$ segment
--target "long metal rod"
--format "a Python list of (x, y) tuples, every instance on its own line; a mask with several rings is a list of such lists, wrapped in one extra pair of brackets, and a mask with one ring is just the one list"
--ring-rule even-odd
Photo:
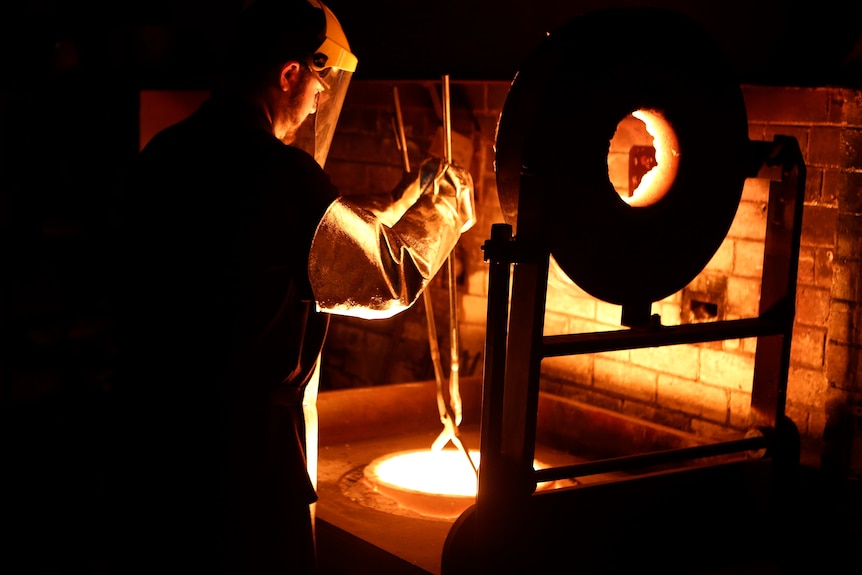
[[(430, 291), (425, 289), (423, 295), (426, 313), (427, 324), (430, 353), (437, 385), (438, 407), (441, 418), (446, 417), (447, 412), (443, 397), (443, 373), (434, 313)], [(407, 151), (407, 144), (397, 85), (393, 86), (392, 90), (396, 119), (397, 128), (398, 146), (402, 153), (402, 168), (405, 173), (410, 173), (409, 157)]]
[(444, 136), (443, 140), (444, 152), (444, 158), (447, 163), (452, 163), (452, 137), (451, 120), (450, 97), (449, 75), (442, 75), (442, 99), (443, 121)]
[[(464, 454), (474, 471), (478, 474), (478, 469), (460, 438), (458, 429), (461, 419), (461, 406), (460, 393), (456, 387), (454, 397), (450, 381), (449, 398), (447, 402), (444, 391), (444, 378), (433, 306), (430, 290), (426, 289), (423, 292), (423, 300), (425, 305), (430, 353), (435, 375), (437, 390), (437, 400), (438, 412), (444, 429), (432, 444), (432, 450), (440, 450), (450, 441)], [(407, 151), (407, 143), (397, 86), (393, 86), (392, 90), (397, 124), (397, 135), (402, 153), (402, 166), (406, 174), (410, 172), (409, 157)], [(456, 374), (458, 369), (453, 369)], [(452, 406), (457, 404), (457, 409)]]
[(408, 174), (411, 171), (407, 146), (407, 141), (404, 128), (404, 125), (397, 86), (393, 86), (392, 90), (396, 117), (397, 129), (397, 133), (399, 140), (399, 147), (401, 151), (403, 171)]
[[(460, 342), (458, 320), (458, 310), (455, 259), (450, 255), (447, 260), (450, 318), (450, 376), (449, 391), (450, 403), (454, 412), (456, 425), (460, 425), (462, 418), (462, 408), (459, 379), (460, 363)], [(442, 78), (442, 89), (444, 140), (444, 155), (447, 163), (452, 164), (452, 139), (449, 76), (445, 74)]]
[(764, 436), (757, 436), (744, 439), (704, 445), (605, 459), (583, 463), (537, 470), (534, 476), (537, 482), (544, 482), (646, 467), (662, 464), (764, 449), (769, 447), (769, 440)]
[(786, 329), (786, 317), (777, 307), (776, 314), (766, 314), (760, 317), (673, 326), (664, 326), (653, 329), (637, 330), (623, 330), (549, 336), (543, 336), (543, 357), (583, 354), (628, 349), (694, 343), (780, 334)]

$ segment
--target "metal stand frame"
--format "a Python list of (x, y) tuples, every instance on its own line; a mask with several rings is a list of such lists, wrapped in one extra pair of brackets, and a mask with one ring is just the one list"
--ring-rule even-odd
[[(481, 433), (481, 462), (477, 503), (455, 523), (444, 548), (443, 575), (466, 573), (495, 573), (523, 562), (525, 566), (535, 559), (535, 538), (524, 531), (541, 531), (543, 522), (552, 522), (557, 529), (574, 519), (557, 516), (584, 508), (584, 503), (566, 505), (567, 489), (541, 493), (541, 504), (535, 490), (537, 482), (690, 461), (699, 458), (739, 453), (742, 460), (756, 450), (769, 465), (773, 479), (796, 467), (799, 459), (798, 432), (784, 413), (793, 323), (805, 177), (805, 168), (796, 138), (776, 136), (774, 142), (750, 142), (748, 177), (770, 178), (770, 185), (760, 306), (758, 317), (676, 326), (661, 326), (654, 316), (644, 323), (640, 310), (623, 307), (623, 324), (633, 326), (620, 331), (543, 336), (543, 331), (550, 251), (545, 239), (544, 220), (550, 206), (540, 206), (542, 194), (534, 193), (537, 178), (527, 172), (521, 175), (517, 239), (508, 224), (496, 224), (483, 248), (490, 266)], [(757, 338), (751, 408), (753, 433), (741, 440), (611, 459), (537, 471), (533, 469), (541, 361), (548, 357), (751, 337)], [(664, 484), (681, 482), (688, 465)], [(627, 323), (627, 318), (639, 318), (640, 324)]]

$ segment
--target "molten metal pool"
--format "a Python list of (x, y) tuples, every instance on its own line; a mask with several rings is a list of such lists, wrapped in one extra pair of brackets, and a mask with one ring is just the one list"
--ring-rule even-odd
[(472, 465), (478, 466), (479, 451), (470, 451), (471, 463), (463, 452), (456, 449), (428, 450), (417, 449), (388, 454), (373, 461), (364, 468), (364, 479), (377, 491), (397, 501), (399, 505), (427, 517), (454, 518), (458, 516), (475, 501), (477, 489), (477, 475)]

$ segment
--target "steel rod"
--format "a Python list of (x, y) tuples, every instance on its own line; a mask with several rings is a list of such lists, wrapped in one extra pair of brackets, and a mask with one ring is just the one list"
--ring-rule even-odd
[[(436, 384), (438, 412), (444, 427), (444, 433), (446, 429), (446, 419), (450, 417), (444, 397), (443, 383), (444, 379), (433, 307), (430, 291), (426, 288), (423, 292), (423, 299), (425, 306), (430, 353), (435, 375)], [(406, 149), (406, 138), (401, 111), (400, 102), (397, 86), (393, 86), (392, 90), (397, 126), (397, 136), (399, 140), (399, 147), (402, 152), (402, 166), (405, 173), (410, 173), (409, 158)]]
[[(459, 333), (455, 258), (450, 255), (447, 260), (450, 318), (450, 372), (449, 395), (450, 404), (454, 412), (456, 425), (460, 425), (462, 418), (462, 406), (460, 394), (459, 374), (460, 368), (460, 340)], [(444, 137), (444, 155), (447, 163), (452, 164), (452, 145), (451, 112), (449, 81), (449, 75), (442, 75), (442, 94)]]
[(783, 333), (787, 317), (775, 317), (768, 315), (754, 318), (674, 326), (664, 326), (653, 329), (637, 330), (621, 330), (605, 332), (597, 332), (543, 337), (543, 356), (550, 357), (669, 345), (715, 341), (734, 338), (743, 338), (777, 334)]
[(447, 163), (452, 163), (452, 140), (450, 98), (449, 75), (442, 75), (442, 97), (443, 119), (443, 126), (444, 132), (443, 136), (444, 154), (444, 158)]
[(646, 467), (661, 464), (763, 449), (769, 447), (769, 440), (764, 436), (757, 436), (744, 439), (719, 443), (612, 458), (565, 466), (536, 470), (535, 477), (537, 482), (544, 482)]
[(397, 131), (402, 158), (402, 166), (405, 173), (409, 173), (411, 171), (407, 146), (407, 141), (405, 133), (399, 95), (397, 86), (393, 86), (392, 90), (395, 109), (397, 127)]

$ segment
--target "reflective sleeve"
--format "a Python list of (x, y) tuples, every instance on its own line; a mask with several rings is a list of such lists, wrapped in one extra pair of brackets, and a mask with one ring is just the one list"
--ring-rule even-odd
[(309, 277), (318, 309), (329, 313), (368, 318), (387, 318), (409, 308), (441, 267), (463, 233), (475, 223), (473, 208), (473, 185), (469, 173), (464, 170), (437, 160), (424, 162), (415, 180), (407, 185), (399, 197), (410, 199), (388, 210), (364, 202), (362, 198), (339, 198), (331, 204), (318, 225), (309, 254)]

